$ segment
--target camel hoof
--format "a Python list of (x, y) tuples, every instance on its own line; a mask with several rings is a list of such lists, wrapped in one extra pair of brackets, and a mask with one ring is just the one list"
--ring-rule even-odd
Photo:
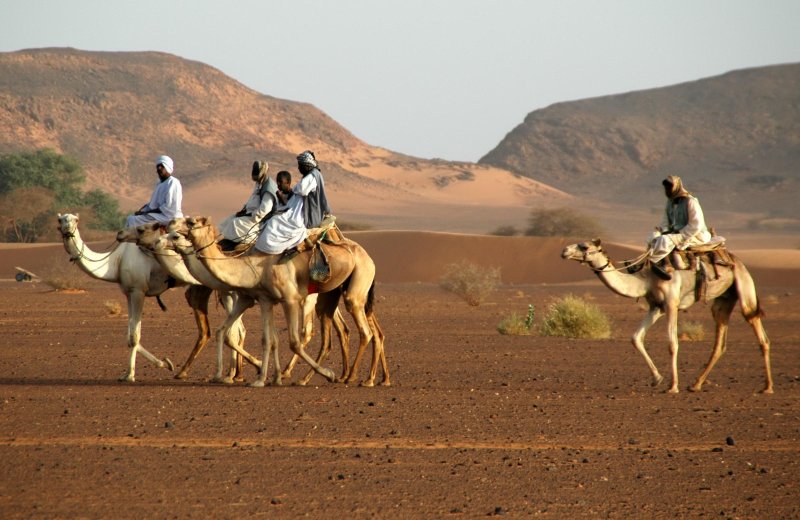
[(119, 382), (126, 382), (131, 383), (135, 382), (135, 377), (131, 375), (127, 374), (125, 374), (118, 379)]
[(167, 368), (170, 372), (174, 372), (175, 368), (175, 367), (172, 361), (167, 357), (165, 357), (162, 361), (162, 368)]
[(701, 390), (701, 385), (694, 385), (687, 388), (687, 390), (691, 392), (700, 392)]
[(677, 394), (679, 393), (679, 389), (674, 387), (668, 390), (667, 393), (672, 394)]
[(389, 380), (385, 380), (380, 383), (381, 386), (387, 387), (391, 386), (391, 382)]
[(659, 375), (655, 377), (654, 377), (652, 382), (651, 385), (651, 386), (656, 387), (660, 385), (663, 381), (664, 380), (663, 376)]
[(228, 385), (233, 384), (233, 381), (231, 377), (227, 376), (228, 377), (224, 377), (214, 376), (210, 381), (211, 383), (216, 384), (224, 384)]
[(281, 373), (281, 377), (286, 379), (290, 379), (291, 377), (291, 370), (287, 370), (282, 372)]
[(768, 387), (761, 391), (762, 394), (773, 394), (774, 392), (772, 387)]
[(180, 372), (174, 376), (174, 379), (184, 380), (188, 378), (188, 373), (184, 371), (182, 371)]
[(321, 374), (330, 382), (335, 382), (336, 380), (336, 376), (332, 370), (326, 368), (321, 370)]
[(272, 382), (271, 384), (274, 386), (283, 386), (282, 379), (280, 378), (275, 378)]
[(247, 385), (248, 387), (257, 388), (261, 388), (265, 386), (265, 382), (261, 380), (255, 380)]

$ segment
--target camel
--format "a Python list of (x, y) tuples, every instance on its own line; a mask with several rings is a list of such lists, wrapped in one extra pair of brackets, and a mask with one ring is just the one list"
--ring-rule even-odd
[[(281, 377), (277, 345), (271, 350), (270, 331), (274, 329), (273, 305), (278, 302), (282, 304), (288, 325), (290, 346), (293, 352), (298, 355), (316, 371), (331, 381), (335, 380), (334, 372), (321, 366), (306, 353), (299, 339), (300, 311), (311, 281), (308, 264), (311, 252), (307, 251), (288, 257), (257, 252), (239, 257), (225, 257), (216, 242), (217, 230), (206, 217), (186, 218), (187, 238), (192, 242), (196, 254), (212, 275), (250, 297), (250, 302), (241, 296), (223, 328), (229, 327), (233, 316), (239, 314), (255, 302), (259, 303), (262, 313), (264, 360), (258, 379), (252, 386), (264, 386), (266, 378), (270, 353), (274, 354), (276, 366), (275, 383), (279, 385)], [(383, 370), (383, 385), (390, 385), (388, 366), (383, 351), (384, 338), (373, 309), (375, 264), (363, 248), (355, 242), (346, 240), (344, 245), (327, 248), (331, 271), (328, 281), (316, 285), (317, 291), (327, 307), (332, 294), (338, 300), (340, 290), (344, 293), (345, 306), (354, 318), (360, 334), (360, 345), (346, 382), (353, 383), (357, 375), (358, 365), (368, 343), (373, 341), (373, 358), (369, 378), (360, 383), (364, 386), (374, 386), (378, 362), (381, 361)]]
[[(130, 350), (128, 370), (119, 381), (135, 382), (136, 355), (140, 353), (148, 360), (160, 368), (166, 368), (174, 372), (174, 365), (169, 358), (159, 359), (141, 345), (141, 320), (145, 296), (158, 297), (170, 288), (170, 277), (161, 267), (152, 255), (147, 254), (134, 244), (120, 243), (110, 253), (99, 253), (91, 250), (82, 239), (78, 230), (79, 214), (58, 214), (58, 228), (61, 233), (65, 249), (70, 256), (70, 260), (74, 262), (85, 272), (94, 278), (118, 284), (127, 299), (128, 315), (128, 326), (127, 343)], [(159, 304), (164, 308), (159, 299)]]
[[(662, 280), (648, 269), (643, 269), (634, 274), (624, 273), (615, 268), (603, 248), (600, 240), (569, 245), (563, 250), (561, 256), (588, 265), (608, 288), (622, 296), (632, 298), (645, 298), (649, 305), (649, 312), (632, 336), (632, 343), (645, 359), (653, 377), (653, 386), (660, 384), (663, 378), (646, 351), (644, 341), (648, 329), (662, 316), (667, 315), (672, 380), (668, 393), (679, 393), (677, 359), (679, 347), (678, 336), (678, 311), (690, 308), (698, 300), (696, 272), (689, 270), (674, 270), (671, 281)], [(770, 343), (762, 323), (763, 312), (760, 307), (752, 277), (743, 263), (731, 254), (732, 267), (718, 266), (718, 277), (706, 285), (706, 300), (713, 300), (712, 315), (716, 323), (716, 331), (714, 347), (706, 367), (689, 390), (699, 392), (716, 363), (725, 351), (729, 319), (735, 305), (739, 300), (744, 318), (751, 325), (759, 342), (765, 365), (766, 381), (763, 393), (773, 394), (773, 384), (769, 359)]]
[[(158, 221), (121, 230), (117, 235), (117, 241), (134, 243), (152, 254), (162, 267), (170, 276), (188, 286), (185, 296), (188, 304), (192, 308), (198, 330), (198, 337), (188, 358), (176, 376), (175, 379), (186, 379), (191, 365), (205, 346), (210, 337), (210, 327), (208, 317), (208, 302), (213, 291), (217, 291), (218, 300), (228, 314), (230, 313), (237, 295), (233, 290), (209, 275), (200, 281), (188, 271), (180, 255), (168, 249), (156, 247), (158, 240), (164, 233), (163, 227)], [(231, 373), (224, 379), (221, 374), (221, 360), (218, 361), (218, 370), (212, 382), (232, 382), (236, 380), (243, 380), (242, 363), (246, 356), (237, 353), (243, 349), (246, 331), (240, 319), (234, 323), (224, 341), (230, 347), (235, 359), (231, 364)]]
[[(341, 346), (343, 361), (343, 374), (335, 381), (340, 382), (346, 380), (350, 373), (349, 356), (349, 329), (337, 306), (339, 295), (330, 294), (318, 303), (318, 295), (314, 293), (307, 296), (303, 306), (303, 324), (301, 336), (301, 344), (304, 349), (311, 340), (313, 329), (313, 313), (315, 309), (321, 323), (321, 339), (322, 347), (316, 360), (317, 364), (322, 363), (328, 355), (331, 345), (331, 325), (335, 328)], [(201, 261), (195, 251), (194, 247), (187, 237), (188, 229), (185, 218), (179, 218), (172, 221), (168, 227), (169, 235), (162, 236), (161, 240), (170, 242), (172, 248), (181, 255), (188, 269), (198, 277), (209, 278), (216, 280)], [(312, 368), (307, 374), (295, 383), (301, 386), (306, 385), (316, 372)], [(281, 378), (290, 378), (294, 363), (290, 363), (289, 367), (281, 373)], [(277, 343), (277, 336), (273, 340)]]

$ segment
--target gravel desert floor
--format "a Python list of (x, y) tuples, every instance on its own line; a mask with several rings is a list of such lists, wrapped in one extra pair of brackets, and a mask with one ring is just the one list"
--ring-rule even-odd
[[(502, 286), (477, 308), (430, 283), (378, 283), (377, 312), (385, 332), (392, 386), (371, 388), (331, 383), (316, 375), (310, 385), (257, 388), (212, 384), (214, 349), (207, 346), (183, 382), (139, 357), (135, 384), (117, 382), (127, 363), (125, 312), (113, 314), (114, 303), (125, 304), (116, 286), (90, 280), (86, 293), (54, 292), (44, 284), (2, 281), (0, 287), (0, 516), (4, 518), (218, 518), (251, 517), (406, 518), (510, 516), (638, 518), (787, 518), (800, 516), (800, 331), (800, 293), (796, 285), (759, 287), (772, 344), (775, 395), (763, 395), (764, 368), (755, 336), (735, 309), (726, 352), (700, 394), (686, 391), (709, 357), (714, 334), (709, 305), (698, 304), (680, 318), (702, 323), (707, 335), (702, 341), (683, 341), (680, 356), (681, 393), (673, 396), (652, 385), (645, 363), (628, 339), (644, 313), (637, 303), (612, 294), (597, 282)], [(613, 319), (612, 338), (603, 340), (501, 335), (495, 330), (501, 319), (535, 305), (538, 324), (550, 301), (571, 293), (595, 303)], [(164, 297), (169, 311), (161, 312), (152, 298), (146, 302), (142, 345), (180, 364), (186, 358), (196, 335), (194, 321), (179, 288)], [(648, 348), (663, 375), (668, 375), (668, 355), (663, 322), (652, 329)], [(245, 314), (248, 350), (260, 356), (259, 314), (254, 309)], [(328, 366), (340, 371), (341, 355), (335, 349)], [(285, 330), (281, 336), (283, 363), (289, 359)], [(212, 327), (222, 321), (221, 309), (212, 308)], [(372, 352), (363, 361), (359, 373), (365, 378)], [(247, 367), (246, 379), (255, 378), (255, 369)], [(298, 365), (295, 379), (307, 368)]]

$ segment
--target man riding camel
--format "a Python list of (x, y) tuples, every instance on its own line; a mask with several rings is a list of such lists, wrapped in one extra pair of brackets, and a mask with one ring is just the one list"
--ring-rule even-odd
[(705, 223), (703, 212), (698, 200), (684, 188), (680, 177), (672, 175), (662, 181), (667, 199), (664, 216), (660, 225), (649, 237), (648, 245), (651, 249), (650, 261), (652, 270), (660, 279), (669, 280), (673, 278), (661, 261), (675, 249), (683, 250), (689, 247), (708, 243), (711, 239), (711, 235)]
[(221, 222), (219, 229), (224, 238), (220, 242), (220, 246), (225, 250), (233, 250), (238, 243), (251, 244), (257, 239), (263, 222), (274, 214), (280, 202), (277, 196), (278, 186), (268, 175), (269, 164), (265, 161), (255, 161), (252, 166), (251, 177), (254, 183), (254, 188), (249, 198), (241, 210)]

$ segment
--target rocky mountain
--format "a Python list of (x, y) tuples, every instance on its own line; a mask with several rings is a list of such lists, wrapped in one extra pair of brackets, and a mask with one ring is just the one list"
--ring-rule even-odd
[(148, 196), (156, 179), (152, 159), (165, 152), (175, 160), (177, 174), (184, 186), (184, 210), (217, 216), (233, 213), (245, 202), (250, 189), (249, 172), (253, 159), (268, 159), (273, 174), (281, 168), (296, 172), (295, 155), (306, 149), (314, 150), (325, 174), (326, 186), (338, 215), (383, 227), (488, 231), (498, 224), (473, 210), (477, 201), (505, 218), (524, 219), (530, 204), (570, 199), (568, 195), (530, 179), (490, 166), (413, 158), (365, 144), (313, 105), (280, 99), (256, 92), (207, 65), (168, 54), (152, 52), (90, 52), (66, 48), (47, 48), (0, 54), (0, 154), (49, 147), (80, 160), (91, 184), (117, 196), (124, 209), (138, 208)]
[(682, 176), (687, 186), (712, 208), (734, 208), (765, 212), (777, 217), (796, 217), (797, 195), (800, 191), (800, 63), (733, 71), (716, 77), (667, 87), (557, 104), (532, 112), (479, 162), (507, 169), (577, 195), (636, 205), (644, 197), (651, 201), (653, 192), (660, 194), (660, 180), (670, 172)]

